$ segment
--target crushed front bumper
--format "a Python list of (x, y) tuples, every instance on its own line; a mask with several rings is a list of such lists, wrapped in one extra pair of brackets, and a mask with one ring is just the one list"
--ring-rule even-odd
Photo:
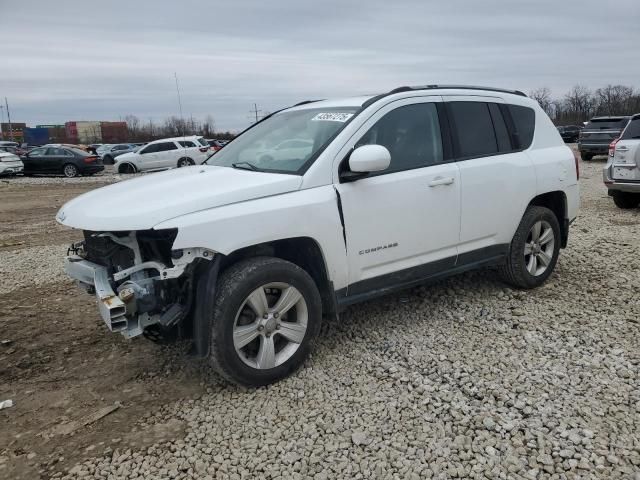
[(77, 255), (73, 255), (65, 257), (65, 272), (72, 278), (78, 281), (89, 291), (94, 291), (95, 293), (100, 313), (103, 320), (109, 329), (113, 332), (121, 332), (127, 329), (126, 306), (113, 290), (109, 281), (107, 269), (100, 265), (88, 261)]

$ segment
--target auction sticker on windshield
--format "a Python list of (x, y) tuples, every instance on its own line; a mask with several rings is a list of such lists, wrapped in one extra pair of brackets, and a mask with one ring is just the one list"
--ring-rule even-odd
[(353, 116), (353, 113), (339, 112), (331, 113), (333, 112), (327, 112), (323, 113), (319, 113), (310, 120), (315, 121), (332, 121), (339, 122), (343, 123)]

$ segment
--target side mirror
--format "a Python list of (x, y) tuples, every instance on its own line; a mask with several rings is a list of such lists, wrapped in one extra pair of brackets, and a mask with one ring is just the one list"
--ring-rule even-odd
[(366, 173), (383, 171), (389, 167), (391, 158), (390, 153), (386, 147), (379, 145), (365, 145), (355, 149), (351, 154), (349, 158), (349, 167), (350, 171), (358, 173)]

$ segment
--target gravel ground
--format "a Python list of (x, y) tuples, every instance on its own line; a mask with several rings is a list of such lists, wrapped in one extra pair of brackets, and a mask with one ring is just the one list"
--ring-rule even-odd
[(0, 251), (0, 294), (8, 293), (21, 287), (38, 286), (62, 281), (67, 279), (63, 270), (64, 263), (63, 259), (66, 254), (68, 245), (43, 246), (27, 248), (15, 251)]
[[(601, 183), (601, 162), (582, 163), (582, 210), (571, 232), (569, 248), (562, 251), (556, 271), (544, 287), (526, 293), (506, 288), (491, 271), (476, 272), (352, 307), (337, 321), (326, 321), (312, 357), (296, 375), (275, 385), (255, 390), (236, 389), (204, 371), (200, 374), (209, 386), (203, 396), (162, 405), (161, 401), (131, 428), (145, 432), (178, 421), (186, 425), (184, 435), (143, 448), (86, 446), (97, 455), (53, 477), (114, 479), (217, 478), (348, 479), (371, 478), (485, 478), (490, 479), (525, 478), (605, 478), (640, 479), (640, 298), (640, 211), (616, 210)], [(59, 268), (59, 246), (39, 255), (39, 270), (21, 267), (22, 281), (37, 278), (43, 267), (50, 271)]]

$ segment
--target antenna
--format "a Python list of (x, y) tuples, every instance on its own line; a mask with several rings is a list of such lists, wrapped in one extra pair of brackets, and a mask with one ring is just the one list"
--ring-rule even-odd
[(180, 117), (182, 124), (182, 136), (184, 137), (185, 134), (184, 127), (185, 126), (184, 121), (182, 107), (181, 98), (178, 80), (177, 74), (178, 73), (174, 72), (175, 81), (176, 85), (177, 95), (179, 105)]

